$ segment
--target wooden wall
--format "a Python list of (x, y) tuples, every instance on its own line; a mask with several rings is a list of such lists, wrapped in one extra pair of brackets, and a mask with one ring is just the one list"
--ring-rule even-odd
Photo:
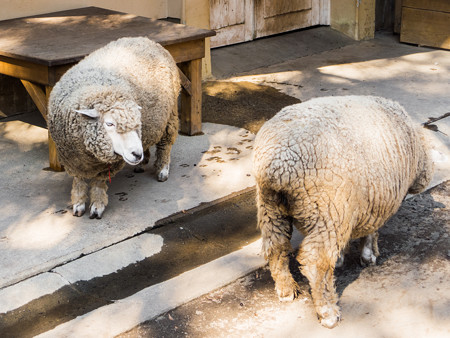
[(450, 49), (450, 0), (402, 0), (402, 13), (401, 24), (400, 41), (410, 43), (427, 46)]

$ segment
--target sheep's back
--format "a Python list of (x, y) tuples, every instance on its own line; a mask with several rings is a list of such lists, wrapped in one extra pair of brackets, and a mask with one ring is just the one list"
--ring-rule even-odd
[(417, 136), (409, 118), (400, 105), (391, 101), (374, 97), (349, 96), (339, 97), (319, 98), (285, 108), (263, 126), (256, 137), (254, 149), (254, 175), (259, 186), (288, 193), (302, 205), (300, 209), (307, 210), (305, 204), (323, 205), (325, 209), (332, 205), (340, 214), (351, 213), (354, 224), (359, 224), (360, 230), (354, 232), (355, 238), (371, 231), (396, 212), (416, 175), (417, 165)]
[(142, 107), (142, 141), (145, 148), (158, 142), (164, 131), (177, 100), (180, 88), (180, 84), (177, 66), (169, 52), (160, 45), (144, 37), (138, 38), (123, 38), (113, 42), (101, 49), (91, 54), (84, 67), (99, 65), (105, 73), (112, 72), (115, 76), (125, 80), (131, 89), (131, 93), (136, 102)]

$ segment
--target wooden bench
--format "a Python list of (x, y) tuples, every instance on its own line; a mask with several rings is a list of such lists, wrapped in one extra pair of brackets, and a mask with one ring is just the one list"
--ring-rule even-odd
[[(182, 85), (180, 114), (181, 132), (188, 135), (201, 134), (201, 60), (205, 55), (205, 38), (215, 35), (215, 31), (195, 28), (160, 20), (151, 19), (95, 7), (82, 8), (23, 18), (0, 21), (0, 73), (20, 79), (42, 115), (46, 118), (48, 97), (54, 85), (67, 70), (87, 55), (110, 42), (122, 37), (145, 36), (161, 44), (171, 53), (179, 67)], [(49, 134), (49, 153), (50, 167), (55, 170), (62, 170), (57, 158), (55, 146)]]

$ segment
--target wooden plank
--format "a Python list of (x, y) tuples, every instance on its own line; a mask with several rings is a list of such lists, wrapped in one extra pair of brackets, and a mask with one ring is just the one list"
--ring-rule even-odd
[(180, 68), (184, 74), (188, 77), (191, 82), (192, 88), (192, 95), (190, 95), (184, 91), (181, 92), (181, 108), (180, 117), (181, 133), (192, 136), (202, 134), (201, 127), (201, 103), (202, 98), (201, 79), (201, 71), (202, 63), (200, 58), (187, 63), (180, 64)]
[(312, 5), (311, 0), (280, 0), (276, 1), (268, 0), (264, 0), (264, 8), (263, 13), (265, 19), (285, 14), (288, 14), (309, 9), (311, 9)]
[(217, 48), (215, 47), (225, 46), (242, 42), (246, 41), (245, 27), (244, 23), (240, 25), (235, 25), (221, 28), (216, 30), (216, 36), (211, 38), (211, 48)]
[(44, 118), (46, 121), (47, 119), (47, 99), (46, 94), (42, 86), (39, 85), (23, 79), (21, 81), (27, 91), (31, 97), (36, 106)]
[(403, 0), (403, 6), (412, 8), (430, 10), (438, 11), (443, 12), (450, 12), (450, 1), (446, 0)]
[(44, 15), (0, 21), (0, 55), (49, 66), (53, 66), (77, 62), (95, 50), (118, 38), (130, 36), (145, 36), (165, 46), (201, 39), (215, 35), (214, 31), (206, 29), (201, 29), (173, 23), (161, 20), (155, 20), (134, 15), (100, 9), (93, 7), (79, 9), (52, 13)]
[[(319, 24), (324, 25), (330, 25), (330, 1), (326, 0), (320, 0), (320, 11)], [(311, 3), (313, 8), (317, 6), (315, 3)]]
[(239, 25), (245, 23), (245, 15), (244, 10), (245, 2), (240, 0), (210, 0), (210, 21), (211, 29), (217, 30), (223, 28), (235, 25)]
[[(255, 37), (262, 37), (289, 31), (301, 28), (310, 27), (312, 24), (312, 19), (311, 0), (303, 0), (299, 2), (295, 2), (291, 4), (288, 0), (284, 0), (278, 3), (266, 0), (255, 0)], [(294, 10), (291, 12), (286, 12), (290, 9)], [(299, 8), (305, 8), (307, 9), (297, 10)], [(318, 1), (313, 4), (317, 5)]]
[(441, 48), (450, 49), (450, 13), (440, 12), (403, 7), (402, 12), (402, 19), (400, 39), (401, 42), (411, 43), (421, 45)]
[(34, 64), (33, 63), (2, 56), (0, 56), (0, 73), (10, 76), (46, 85), (48, 81), (48, 67), (42, 65)]
[(181, 70), (182, 69), (178, 68), (180, 79), (182, 87), (187, 93), (187, 94), (191, 96), (192, 94), (192, 85), (190, 81), (187, 77)]
[(202, 38), (202, 40), (198, 40), (181, 43), (174, 45), (170, 45), (164, 46), (171, 54), (174, 59), (176, 63), (180, 63), (196, 59), (202, 59), (205, 55), (205, 42)]
[(216, 36), (211, 38), (211, 48), (238, 43), (246, 41), (246, 27), (245, 23), (246, 19), (246, 2), (239, 0), (210, 0), (210, 20), (211, 28), (216, 31)]
[(245, 3), (245, 10), (244, 8), (245, 16), (245, 41), (249, 41), (254, 39), (255, 37), (255, 17), (254, 13), (255, 7), (255, 0), (246, 0)]

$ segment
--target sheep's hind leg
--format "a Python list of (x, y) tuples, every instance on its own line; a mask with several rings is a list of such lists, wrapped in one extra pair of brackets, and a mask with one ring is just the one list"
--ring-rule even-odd
[(327, 231), (322, 221), (322, 225), (316, 224), (316, 229), (322, 229), (322, 233), (315, 233), (307, 235), (303, 241), (297, 258), (301, 266), (302, 274), (308, 279), (311, 289), (311, 294), (316, 312), (322, 325), (328, 328), (332, 328), (336, 326), (340, 319), (340, 310), (337, 304), (338, 297), (335, 290), (334, 279), (334, 269), (337, 258), (339, 252), (336, 245), (332, 244), (322, 237), (321, 234), (325, 234)]
[(77, 216), (79, 217), (83, 215), (85, 211), (85, 204), (87, 200), (88, 185), (83, 179), (78, 177), (74, 177), (72, 186), (71, 195), (71, 201), (73, 209), (73, 216)]
[(343, 267), (345, 259), (345, 255), (343, 251), (338, 258), (337, 262), (336, 263), (336, 268), (340, 268)]
[(361, 251), (360, 262), (362, 266), (376, 265), (376, 261), (379, 254), (378, 245), (377, 240), (378, 242), (378, 232), (374, 232), (374, 233), (367, 236), (361, 239), (360, 246)]
[(344, 250), (341, 251), (340, 255), (337, 260), (336, 263), (335, 267), (338, 268), (340, 268), (344, 266), (345, 259), (345, 255), (348, 254), (349, 250), (349, 246), (347, 245)]
[(90, 206), (90, 218), (92, 219), (96, 218), (100, 220), (108, 203), (108, 199), (107, 190), (108, 188), (105, 179), (92, 179), (91, 183), (90, 196), (91, 203)]
[(257, 196), (258, 206), (258, 225), (261, 231), (262, 237), (262, 246), (264, 254), (269, 263), (271, 274), (275, 282), (275, 287), (280, 301), (292, 301), (300, 292), (300, 288), (293, 278), (289, 268), (289, 254), (292, 249), (290, 242), (292, 234), (292, 225), (289, 219), (283, 215), (274, 201), (270, 201), (271, 197), (276, 198), (267, 194), (261, 195), (258, 188)]
[(144, 151), (144, 158), (142, 162), (135, 166), (134, 170), (132, 170), (136, 173), (141, 173), (145, 171), (144, 168), (144, 166), (148, 164), (150, 159), (150, 148), (149, 148)]

